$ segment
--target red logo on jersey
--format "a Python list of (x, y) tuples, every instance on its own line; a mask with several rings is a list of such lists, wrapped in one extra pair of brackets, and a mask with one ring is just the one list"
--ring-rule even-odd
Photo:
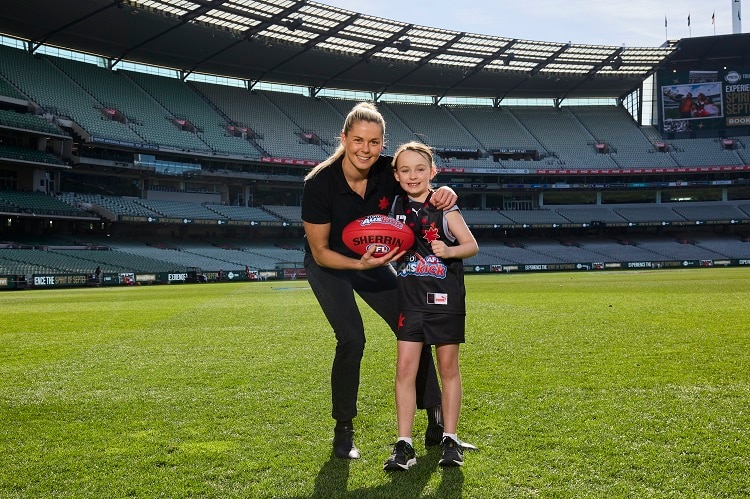
[(424, 233), (423, 238), (427, 240), (428, 244), (435, 240), (440, 239), (440, 237), (438, 233), (438, 229), (435, 226), (434, 222), (433, 222), (428, 229), (424, 230)]

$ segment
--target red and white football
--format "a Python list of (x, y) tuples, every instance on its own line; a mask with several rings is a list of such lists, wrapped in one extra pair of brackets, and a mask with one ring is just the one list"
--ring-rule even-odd
[(342, 239), (347, 248), (360, 255), (364, 255), (374, 244), (375, 248), (373, 256), (378, 257), (385, 255), (397, 247), (401, 250), (409, 250), (415, 242), (415, 236), (412, 230), (402, 222), (382, 214), (374, 214), (351, 221), (342, 231)]

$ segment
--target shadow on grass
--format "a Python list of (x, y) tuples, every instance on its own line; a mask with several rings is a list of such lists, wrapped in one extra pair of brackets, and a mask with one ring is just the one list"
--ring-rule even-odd
[[(322, 467), (316, 478), (314, 490), (310, 497), (318, 499), (327, 498), (343, 498), (386, 499), (424, 497), (423, 491), (433, 475), (437, 470), (441, 452), (441, 447), (434, 447), (429, 449), (425, 455), (419, 456), (417, 464), (405, 472), (393, 472), (377, 471), (390, 475), (391, 482), (375, 487), (351, 490), (347, 490), (350, 466), (352, 461), (335, 457), (332, 452), (329, 459)], [(439, 487), (431, 496), (442, 498), (461, 498), (464, 478), (461, 468), (444, 468), (442, 472), (442, 477)]]

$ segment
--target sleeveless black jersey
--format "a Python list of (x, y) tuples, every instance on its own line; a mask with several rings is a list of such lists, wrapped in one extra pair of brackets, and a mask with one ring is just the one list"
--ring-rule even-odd
[(459, 244), (448, 229), (443, 210), (436, 209), (429, 202), (429, 196), (424, 203), (411, 201), (405, 196), (397, 196), (392, 206), (392, 216), (403, 222), (415, 232), (416, 243), (404, 256), (397, 266), (397, 272), (399, 287), (399, 309), (433, 313), (465, 314), (465, 296), (463, 259), (442, 259), (432, 254), (430, 241), (440, 239), (450, 246)]

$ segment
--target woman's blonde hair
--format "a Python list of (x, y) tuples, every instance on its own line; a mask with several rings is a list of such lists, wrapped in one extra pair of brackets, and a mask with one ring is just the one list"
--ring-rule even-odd
[[(362, 121), (371, 122), (380, 125), (383, 137), (385, 136), (385, 120), (374, 104), (367, 102), (360, 102), (353, 107), (346, 117), (341, 133), (345, 135), (358, 123)], [(329, 166), (343, 156), (345, 148), (343, 143), (340, 143), (335, 152), (325, 160), (314, 167), (304, 178), (305, 181), (316, 176), (321, 170)]]
[(405, 151), (413, 151), (422, 155), (425, 159), (429, 160), (431, 169), (436, 169), (437, 167), (434, 161), (434, 156), (433, 149), (429, 146), (421, 142), (415, 141), (411, 141), (401, 145), (394, 154), (393, 159), (391, 164), (393, 169), (396, 170), (398, 158)]

